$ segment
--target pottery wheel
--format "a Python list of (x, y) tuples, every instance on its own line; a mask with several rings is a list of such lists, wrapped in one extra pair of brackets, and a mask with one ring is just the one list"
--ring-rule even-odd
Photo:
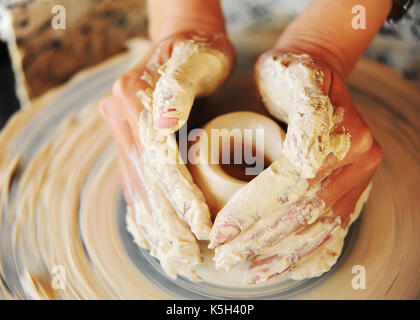
[[(0, 134), (0, 298), (81, 299), (252, 298), (344, 298), (348, 299), (417, 298), (420, 293), (420, 199), (418, 193), (420, 178), (420, 97), (419, 90), (389, 69), (371, 61), (361, 60), (348, 81), (355, 104), (384, 150), (384, 159), (375, 176), (371, 195), (361, 215), (348, 234), (342, 256), (331, 271), (320, 277), (300, 282), (288, 281), (255, 287), (235, 288), (207, 282), (194, 283), (182, 278), (174, 280), (166, 276), (155, 259), (134, 244), (125, 224), (125, 204), (121, 190), (115, 148), (106, 125), (99, 116), (95, 101), (109, 91), (114, 80), (132, 66), (150, 46), (146, 41), (137, 41), (132, 50), (90, 70), (81, 73), (65, 86), (50, 93), (15, 115)], [(191, 128), (199, 126), (218, 115), (246, 106), (250, 110), (266, 113), (256, 97), (253, 85), (252, 69), (255, 58), (266, 49), (266, 44), (236, 41), (240, 57), (235, 72), (226, 85), (214, 96), (197, 102), (190, 119)], [(366, 289), (355, 290), (352, 286), (354, 265), (363, 266), (366, 271)]]

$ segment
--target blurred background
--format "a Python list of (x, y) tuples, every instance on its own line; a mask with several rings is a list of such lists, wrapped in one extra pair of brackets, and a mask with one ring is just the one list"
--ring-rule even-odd
[[(147, 19), (144, 0), (78, 0), (0, 0), (0, 130), (12, 114), (31, 100), (35, 99), (51, 89), (64, 83), (80, 70), (92, 66), (125, 49), (125, 41), (131, 37), (147, 35)], [(405, 17), (392, 25), (386, 22), (366, 52), (365, 56), (387, 65), (420, 87), (420, 3), (416, 0)], [(249, 30), (254, 32), (266, 28), (284, 28), (307, 4), (311, 0), (221, 0), (229, 32), (233, 34)], [(52, 8), (59, 4), (66, 8), (66, 30), (57, 30), (51, 29)]]

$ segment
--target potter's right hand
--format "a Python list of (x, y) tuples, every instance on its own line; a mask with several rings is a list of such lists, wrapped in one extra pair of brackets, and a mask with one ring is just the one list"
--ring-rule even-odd
[(368, 30), (352, 30), (352, 7), (361, 1), (349, 0), (338, 3), (328, 0), (314, 0), (283, 34), (274, 49), (262, 55), (256, 64), (255, 75), (258, 87), (266, 107), (273, 116), (288, 123), (288, 127), (281, 157), (233, 196), (217, 216), (210, 237), (210, 247), (216, 248), (216, 267), (228, 270), (247, 260), (252, 260), (247, 281), (251, 283), (262, 282), (275, 276), (287, 274), (295, 279), (317, 276), (328, 270), (336, 261), (340, 253), (348, 227), (357, 216), (368, 190), (373, 175), (382, 158), (382, 151), (366, 124), (357, 112), (345, 83), (345, 79), (362, 53), (384, 21), (390, 9), (391, 1), (362, 1), (366, 7)]
[(382, 156), (380, 147), (373, 139), (369, 129), (355, 109), (344, 81), (339, 74), (325, 64), (306, 55), (286, 54), (276, 49), (263, 55), (256, 64), (256, 78), (260, 92), (267, 108), (273, 116), (289, 124), (280, 157), (265, 170), (235, 194), (217, 215), (210, 237), (211, 247), (216, 248), (215, 260), (217, 268), (229, 270), (248, 259), (252, 261), (247, 280), (251, 283), (261, 282), (278, 275), (287, 274), (294, 279), (317, 276), (328, 270), (335, 262), (340, 254), (344, 238), (350, 225), (358, 215), (368, 193), (367, 189)]

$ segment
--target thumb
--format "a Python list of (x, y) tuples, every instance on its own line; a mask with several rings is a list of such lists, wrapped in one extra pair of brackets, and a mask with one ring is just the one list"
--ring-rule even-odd
[(174, 132), (180, 128), (187, 120), (195, 98), (201, 96), (207, 96), (216, 91), (227, 78), (233, 66), (234, 54), (234, 50), (232, 45), (225, 35), (221, 34), (210, 37), (193, 35), (175, 43), (170, 57), (158, 70), (158, 79), (155, 84), (151, 101), (152, 102), (154, 126), (160, 132), (164, 134), (169, 134)]

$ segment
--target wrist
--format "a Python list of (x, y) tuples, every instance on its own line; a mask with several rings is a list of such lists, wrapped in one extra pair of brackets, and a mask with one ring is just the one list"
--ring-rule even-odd
[(211, 19), (195, 18), (194, 17), (188, 18), (177, 18), (168, 18), (165, 22), (158, 24), (150, 25), (149, 30), (149, 36), (151, 40), (155, 43), (162, 41), (164, 39), (176, 34), (195, 32), (204, 33), (209, 35), (214, 34), (221, 33), (226, 34), (226, 32), (223, 24), (220, 23)]
[[(311, 55), (315, 58), (320, 58), (337, 70), (345, 79), (348, 76), (355, 64), (383, 24), (390, 11), (392, 2), (391, 0), (347, 0), (340, 1), (322, 0), (313, 0), (308, 5), (304, 11), (293, 21), (285, 31), (277, 43), (275, 48), (286, 52), (290, 50), (298, 51), (297, 53), (306, 53)], [(364, 21), (355, 27), (354, 21)]]
[(153, 42), (158, 42), (172, 35), (187, 32), (201, 32), (209, 34), (222, 33), (226, 33), (224, 19), (219, 0), (154, 0), (148, 2), (149, 20), (149, 35)]
[(325, 64), (334, 71), (344, 77), (347, 71), (346, 68), (347, 63), (345, 53), (338, 53), (339, 48), (330, 42), (324, 41), (319, 37), (303, 33), (299, 35), (295, 33), (290, 37), (283, 37), (275, 44), (275, 49), (281, 52), (297, 54), (307, 54), (316, 60)]

